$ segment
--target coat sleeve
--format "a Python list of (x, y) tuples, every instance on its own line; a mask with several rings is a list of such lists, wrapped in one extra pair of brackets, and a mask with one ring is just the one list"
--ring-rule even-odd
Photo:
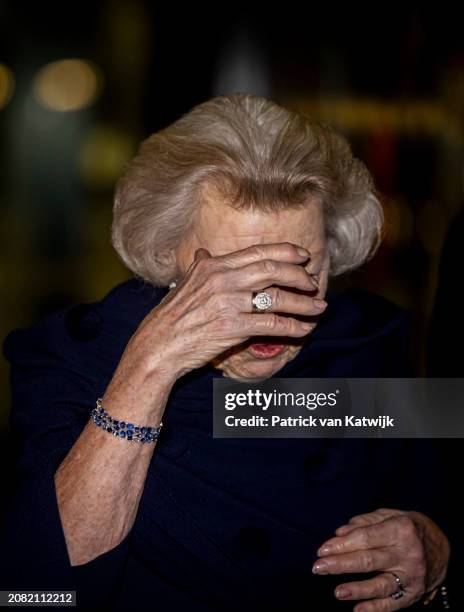
[(28, 330), (16, 330), (6, 338), (4, 352), (10, 364), (12, 399), (10, 426), (18, 448), (14, 469), (16, 486), (8, 508), (0, 537), (0, 543), (4, 552), (0, 556), (0, 589), (33, 590), (75, 590), (79, 607), (91, 604), (97, 606), (107, 600), (114, 591), (127, 559), (131, 536), (130, 532), (118, 546), (85, 565), (71, 567), (59, 513), (53, 475), (78, 438), (88, 419), (99, 389), (82, 355), (92, 350), (92, 343), (87, 343), (74, 350), (72, 341), (66, 333), (63, 320), (64, 313), (59, 313)]

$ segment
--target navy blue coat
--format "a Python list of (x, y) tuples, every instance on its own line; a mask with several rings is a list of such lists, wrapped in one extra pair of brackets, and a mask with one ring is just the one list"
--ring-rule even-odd
[[(78, 607), (116, 610), (145, 609), (198, 612), (226, 610), (288, 610), (323, 611), (352, 609), (353, 604), (335, 601), (333, 587), (356, 576), (313, 576), (311, 570), (319, 545), (355, 514), (369, 512), (381, 506), (425, 512), (445, 529), (446, 515), (438, 490), (442, 473), (429, 441), (382, 439), (216, 439), (212, 437), (212, 380), (223, 373), (208, 365), (183, 377), (174, 385), (163, 420), (165, 424), (149, 469), (135, 524), (123, 543), (84, 566), (70, 567), (55, 495), (53, 475), (86, 424), (97, 397), (102, 397), (125, 347), (141, 320), (167, 292), (133, 279), (114, 288), (103, 300), (58, 311), (27, 330), (16, 330), (7, 337), (3, 351), (10, 362), (13, 402), (10, 423), (19, 440), (18, 475), (20, 486), (10, 506), (4, 534), (0, 589), (77, 590)], [(374, 377), (407, 376), (407, 315), (399, 308), (381, 297), (352, 289), (344, 294), (328, 296), (328, 306), (305, 348), (274, 377)]]

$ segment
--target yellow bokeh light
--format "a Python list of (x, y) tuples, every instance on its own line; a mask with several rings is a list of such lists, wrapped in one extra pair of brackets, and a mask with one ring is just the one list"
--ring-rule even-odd
[(100, 125), (92, 129), (86, 136), (83, 141), (78, 160), (81, 177), (88, 186), (98, 188), (104, 188), (114, 183), (124, 170), (125, 166), (135, 153), (136, 145), (131, 140), (129, 136), (122, 131), (110, 126)]
[(15, 85), (14, 78), (11, 70), (5, 65), (0, 63), (0, 110), (8, 104), (12, 97), (14, 91)]
[(78, 110), (89, 106), (94, 102), (101, 90), (102, 82), (101, 73), (95, 65), (87, 61), (78, 59), (65, 59), (48, 64), (39, 71), (34, 80), (34, 94), (39, 103), (47, 109), (59, 112), (66, 112)]

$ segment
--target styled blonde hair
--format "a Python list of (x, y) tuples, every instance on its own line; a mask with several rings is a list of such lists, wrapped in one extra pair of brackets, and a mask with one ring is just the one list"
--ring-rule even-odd
[(382, 208), (375, 194), (372, 178), (364, 164), (354, 157), (347, 140), (329, 127), (313, 122), (306, 117), (283, 108), (266, 99), (251, 95), (235, 94), (216, 97), (198, 105), (173, 123), (145, 140), (116, 185), (113, 212), (112, 243), (124, 263), (137, 276), (156, 286), (167, 286), (177, 275), (175, 252), (191, 223), (202, 200), (202, 187), (215, 185), (231, 205), (238, 209), (256, 208), (267, 211), (304, 206), (315, 197), (323, 207), (330, 263), (330, 274), (334, 276), (357, 268), (373, 255), (381, 240), (383, 221)]

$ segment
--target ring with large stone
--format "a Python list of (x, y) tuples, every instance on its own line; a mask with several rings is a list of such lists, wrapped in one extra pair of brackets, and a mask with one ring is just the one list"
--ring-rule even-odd
[(405, 595), (406, 591), (402, 583), (400, 578), (396, 573), (389, 571), (388, 572), (384, 572), (390, 574), (394, 576), (397, 588), (398, 589), (389, 596), (394, 599), (399, 599)]
[(272, 306), (272, 298), (270, 294), (264, 291), (260, 292), (252, 292), (252, 312), (260, 313), (269, 310)]

